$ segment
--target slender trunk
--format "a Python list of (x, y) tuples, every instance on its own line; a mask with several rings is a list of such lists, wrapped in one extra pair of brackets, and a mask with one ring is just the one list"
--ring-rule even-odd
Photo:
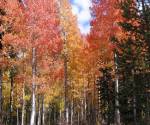
[(107, 125), (110, 125), (111, 121), (110, 123), (111, 118), (110, 109), (110, 103), (108, 98), (108, 105), (107, 118)]
[(147, 125), (149, 125), (150, 121), (149, 106), (149, 93), (146, 93), (146, 121)]
[(133, 113), (134, 117), (134, 125), (137, 125), (137, 122), (136, 118), (137, 114), (136, 109), (136, 96), (134, 94), (133, 99), (133, 111), (134, 115)]
[(73, 125), (73, 107), (74, 105), (72, 100), (71, 105), (71, 116), (70, 125)]
[(67, 105), (66, 112), (66, 125), (70, 124), (69, 123), (69, 107)]
[(115, 101), (115, 114), (116, 120), (115, 118), (116, 122), (116, 125), (120, 125), (120, 116), (119, 105), (118, 92), (118, 87), (119, 89), (118, 82), (118, 78), (116, 78), (115, 89), (116, 94)]
[(42, 125), (45, 125), (45, 108), (44, 101), (44, 97), (43, 95), (42, 102)]
[(19, 125), (19, 110), (17, 106), (17, 125)]
[(36, 117), (36, 104), (35, 99), (36, 101), (35, 94), (35, 90), (31, 90), (33, 91), (32, 94), (32, 107), (31, 111), (32, 109), (31, 114), (30, 121), (30, 125), (35, 125)]
[(115, 124), (117, 125), (121, 125), (120, 121), (120, 117), (119, 104), (119, 95), (118, 97), (119, 89), (119, 84), (118, 71), (118, 66), (117, 62), (118, 58), (117, 60), (117, 55), (115, 52), (115, 62), (116, 70), (115, 68), (116, 72), (115, 85), (115, 96), (116, 94), (115, 99)]
[(41, 108), (40, 99), (38, 99), (38, 124), (36, 125), (41, 125)]
[(56, 111), (55, 106), (53, 106), (53, 124), (56, 124), (55, 114), (56, 112), (55, 113), (55, 109)]
[(61, 125), (62, 123), (61, 124), (62, 117), (62, 113), (60, 108), (59, 110), (59, 124)]
[(67, 97), (67, 59), (65, 54), (64, 61), (64, 112), (65, 124), (67, 125), (68, 123), (68, 103), (67, 100), (68, 102)]
[(26, 108), (26, 112), (25, 116), (26, 114), (25, 119), (25, 124), (29, 123), (28, 122), (28, 116), (30, 118), (28, 114), (28, 110)]
[[(24, 125), (25, 119), (25, 103), (26, 105), (25, 98), (25, 79), (24, 79), (22, 87), (22, 108), (21, 121), (21, 125)], [(25, 62), (23, 62), (23, 73), (25, 73)], [(24, 51), (23, 52), (23, 58), (25, 58)]]
[(22, 88), (23, 93), (23, 97), (21, 98), (23, 98), (22, 111), (21, 121), (21, 125), (24, 125), (24, 121), (25, 111), (25, 101), (24, 97), (25, 97), (24, 84), (23, 85), (23, 90)]
[[(94, 90), (93, 94), (92, 105), (94, 112), (95, 120), (97, 118), (97, 114), (96, 109), (97, 105), (96, 104), (96, 82), (95, 77), (94, 75), (94, 79), (93, 90)], [(95, 107), (95, 105), (96, 105), (96, 106)]]
[(3, 99), (2, 90), (2, 70), (0, 70), (0, 124), (2, 124), (2, 118), (3, 114), (2, 116), (2, 110), (3, 101), (2, 97)]
[(83, 123), (84, 119), (84, 99), (82, 99), (81, 104), (81, 120)]
[(88, 124), (86, 123), (86, 119), (87, 111), (86, 113), (87, 109), (87, 106), (86, 99), (87, 101), (86, 96), (86, 90), (85, 81), (84, 83), (84, 124)]
[(51, 110), (49, 110), (49, 119), (48, 122), (49, 120), (49, 125), (51, 125)]
[(133, 79), (132, 83), (133, 81), (133, 111), (134, 121), (134, 125), (137, 125), (137, 121), (136, 116), (137, 116), (136, 105), (136, 87), (134, 77), (134, 71), (132, 71)]
[(78, 121), (77, 119), (78, 125), (80, 125), (80, 114), (78, 110)]
[(68, 70), (67, 59), (67, 53), (66, 49), (67, 51), (66, 42), (67, 42), (66, 39), (66, 33), (64, 32), (63, 31), (64, 35), (64, 116), (65, 124), (68, 125), (68, 114), (69, 116), (68, 111), (68, 101), (67, 97), (68, 85), (68, 75), (67, 68)]
[[(96, 100), (96, 95), (97, 97), (96, 90), (96, 82), (95, 78), (96, 79), (94, 75), (94, 80), (93, 89), (94, 90), (93, 97), (92, 105), (94, 114), (93, 118), (94, 116), (94, 121), (95, 125), (98, 119), (98, 111), (95, 109), (98, 109), (98, 106)], [(91, 121), (90, 122), (91, 124)]]
[(36, 117), (36, 104), (35, 89), (35, 84), (36, 70), (36, 49), (34, 48), (32, 48), (32, 81), (33, 79), (32, 86), (32, 108), (30, 121), (30, 125), (35, 125)]
[(68, 125), (69, 119), (68, 105), (67, 94), (68, 89), (67, 88), (68, 84), (67, 81), (68, 83), (67, 79), (68, 81), (67, 67), (67, 59), (65, 54), (64, 61), (64, 69), (65, 71), (64, 76), (65, 74), (64, 79), (64, 95), (65, 93), (64, 100), (64, 104), (65, 102), (64, 108), (64, 112), (65, 124)]
[(10, 125), (13, 125), (13, 120), (12, 116), (13, 110), (13, 99), (14, 91), (14, 87), (13, 74), (12, 76), (13, 72), (12, 70), (14, 69), (11, 69), (10, 80), (11, 84), (10, 93)]

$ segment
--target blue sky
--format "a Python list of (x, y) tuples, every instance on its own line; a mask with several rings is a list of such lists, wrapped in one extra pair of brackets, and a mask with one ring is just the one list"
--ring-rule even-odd
[(77, 15), (78, 19), (78, 25), (81, 31), (81, 33), (86, 34), (90, 31), (90, 27), (89, 23), (91, 16), (90, 17), (90, 12), (89, 8), (91, 5), (91, 4), (90, 0), (71, 0), (72, 8), (72, 10), (73, 14)]

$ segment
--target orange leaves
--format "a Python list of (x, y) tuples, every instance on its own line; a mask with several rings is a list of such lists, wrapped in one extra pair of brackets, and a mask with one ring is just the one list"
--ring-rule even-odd
[(107, 0), (102, 0), (99, 2), (95, 2), (93, 1), (92, 15), (96, 15), (93, 18), (92, 22), (91, 20), (91, 31), (89, 37), (88, 35), (88, 39), (90, 47), (97, 56), (96, 57), (95, 62), (98, 62), (99, 66), (101, 67), (112, 64), (114, 58), (113, 53), (113, 51), (115, 47), (112, 42), (111, 39), (112, 36), (118, 34), (118, 35), (122, 35), (121, 32), (120, 28), (119, 28), (117, 23), (122, 19), (120, 10), (116, 7), (117, 2), (116, 0), (112, 0), (106, 1)]
[(27, 34), (26, 35), (25, 22), (25, 18), (21, 8), (20, 7), (18, 0), (8, 0), (10, 1), (6, 1), (5, 4), (4, 10), (6, 14), (2, 17), (3, 23), (1, 26), (2, 30), (4, 33), (5, 34), (3, 38), (3, 42), (4, 46), (7, 46), (8, 44), (13, 46), (18, 49), (18, 47), (23, 47), (20, 45), (25, 45), (23, 44), (25, 39), (25, 38)]
[[(7, 1), (0, 0), (0, 6), (6, 11), (6, 15), (1, 15), (0, 13), (0, 18), (3, 24), (1, 25), (0, 30), (4, 32), (4, 35), (2, 40), (3, 46), (3, 50), (6, 53), (0, 58), (0, 68), (7, 67), (11, 68), (13, 65), (17, 70), (17, 74), (15, 78), (15, 82), (19, 85), (23, 83), (26, 87), (31, 87), (32, 79), (32, 64), (31, 66), (32, 60), (32, 48), (35, 47), (37, 51), (36, 56), (37, 75), (35, 79), (36, 85), (41, 85), (38, 91), (44, 92), (47, 87), (63, 77), (63, 73), (62, 64), (60, 60), (60, 56), (62, 48), (62, 41), (60, 35), (60, 23), (58, 11), (58, 5), (57, 0), (24, 0), (24, 3), (22, 3), (17, 0), (5, 0)], [(15, 53), (14, 58), (10, 57), (11, 53)], [(9, 46), (13, 48), (13, 50), (9, 50)], [(2, 58), (4, 55), (7, 58)]]
[(0, 68), (6, 68), (7, 65), (9, 65), (9, 63), (7, 59), (3, 57), (4, 58), (0, 58)]
[(25, 12), (26, 18), (26, 24), (28, 31), (29, 35), (28, 39), (31, 43), (32, 45), (30, 46), (34, 46), (40, 49), (42, 49), (46, 50), (50, 48), (54, 48), (54, 49), (50, 51), (56, 52), (60, 50), (58, 49), (61, 43), (60, 37), (59, 34), (59, 27), (58, 29), (59, 22), (57, 18), (56, 3), (56, 1), (54, 0), (50, 1), (48, 0), (42, 1), (44, 0), (36, 0), (38, 1), (31, 0), (27, 0), (26, 2), (27, 8)]

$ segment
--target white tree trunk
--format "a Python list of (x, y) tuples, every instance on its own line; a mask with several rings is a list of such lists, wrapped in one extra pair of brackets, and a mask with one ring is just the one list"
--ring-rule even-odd
[[(41, 125), (41, 107), (39, 103), (39, 109), (38, 109), (38, 125)], [(40, 103), (40, 102), (39, 102)]]
[(73, 125), (73, 107), (74, 105), (72, 100), (71, 105), (71, 119), (70, 124)]
[(67, 106), (66, 111), (66, 125), (70, 124), (69, 123), (69, 108)]
[(62, 112), (60, 108), (59, 113), (59, 124), (61, 125), (62, 123)]
[(84, 117), (84, 99), (82, 99), (81, 104), (81, 120), (83, 123)]
[(17, 125), (19, 125), (19, 110), (17, 106)]
[(63, 31), (64, 39), (64, 51), (63, 49), (64, 53), (64, 120), (66, 125), (68, 125), (69, 119), (69, 109), (67, 108), (69, 108), (67, 95), (68, 93), (67, 94), (68, 90), (68, 69), (67, 58), (68, 60), (67, 53), (67, 49), (66, 45), (67, 41), (66, 37), (66, 33), (67, 32)]
[(23, 98), (22, 111), (21, 124), (22, 125), (24, 125), (24, 121), (25, 109), (25, 102), (24, 97), (25, 97), (24, 84), (23, 87), (23, 91), (22, 89), (23, 93)]
[(68, 106), (67, 93), (68, 83), (67, 82), (68, 78), (67, 74), (68, 76), (67, 71), (67, 58), (65, 54), (64, 57), (65, 55), (64, 60), (64, 112), (65, 124), (68, 125), (68, 114), (69, 116), (68, 111)]
[(118, 95), (119, 91), (119, 80), (117, 71), (118, 71), (117, 57), (117, 55), (115, 52), (115, 65), (116, 69), (114, 70), (116, 70), (116, 74), (115, 85), (115, 95), (116, 93), (115, 100), (115, 124), (117, 125), (121, 125), (120, 121), (120, 117), (119, 104), (119, 99)]
[(42, 125), (45, 125), (45, 108), (44, 101), (44, 97), (43, 95), (42, 104)]
[(84, 123), (86, 123), (86, 117), (87, 111), (86, 113), (87, 108), (86, 97), (86, 86), (84, 81)]
[(0, 70), (0, 124), (2, 124), (2, 115), (3, 117), (2, 112), (2, 104), (3, 106), (2, 101), (3, 103), (2, 96), (3, 98), (2, 91), (2, 70)]
[[(10, 125), (14, 124), (13, 123), (12, 112), (13, 114), (13, 107), (14, 99), (13, 101), (14, 97), (13, 99), (14, 93), (14, 83), (12, 72), (11, 74), (10, 79), (11, 83), (10, 94)], [(11, 73), (12, 71), (13, 73), (13, 69), (11, 69)]]
[(115, 101), (115, 115), (116, 119), (115, 117), (116, 123), (116, 125), (120, 125), (120, 115), (119, 106), (118, 93), (118, 89), (119, 91), (118, 86), (119, 88), (118, 83), (118, 78), (116, 78), (115, 89), (116, 94)]
[(32, 85), (32, 108), (30, 121), (30, 125), (35, 125), (36, 117), (36, 104), (35, 89), (35, 84), (36, 70), (36, 49), (34, 48), (32, 48), (32, 80), (33, 78)]

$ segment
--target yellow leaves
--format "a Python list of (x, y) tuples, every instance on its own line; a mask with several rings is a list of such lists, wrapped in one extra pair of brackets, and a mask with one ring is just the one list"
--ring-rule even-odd
[(63, 0), (61, 1), (60, 16), (60, 24), (63, 28), (64, 31), (62, 31), (66, 33), (66, 36), (67, 40), (66, 38), (67, 44), (67, 46), (71, 44), (77, 43), (77, 41), (80, 41), (81, 37), (80, 39), (79, 30), (77, 27), (77, 21), (75, 17), (75, 15), (74, 17), (71, 10), (71, 6), (70, 4), (67, 0)]
[(74, 99), (77, 99), (81, 97), (80, 93), (78, 89), (74, 89), (71, 91)]
[(3, 99), (4, 100), (3, 105), (5, 105), (9, 104), (9, 100), (10, 92), (10, 84), (8, 84), (8, 81), (4, 81), (3, 84), (3, 96), (4, 94)]
[(56, 96), (57, 97), (61, 96), (61, 92), (63, 88), (62, 85), (61, 87), (59, 83), (56, 83), (54, 84), (49, 87), (46, 88), (48, 89), (46, 89), (44, 94), (45, 98), (45, 103), (48, 104), (53, 101), (53, 98), (54, 100)]
[(23, 100), (28, 101), (31, 99), (31, 95), (25, 95), (23, 99)]
[(64, 101), (62, 99), (59, 103), (59, 107), (61, 111), (64, 109)]

